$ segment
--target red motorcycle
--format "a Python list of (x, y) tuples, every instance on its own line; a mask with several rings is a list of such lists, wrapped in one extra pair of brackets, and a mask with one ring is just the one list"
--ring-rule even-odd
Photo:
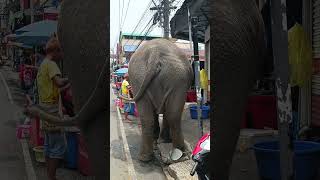
[(208, 133), (201, 137), (194, 149), (192, 153), (192, 159), (195, 163), (190, 173), (191, 177), (192, 176), (197, 172), (198, 178), (200, 180), (210, 180), (209, 166), (209, 162), (210, 144), (210, 133)]

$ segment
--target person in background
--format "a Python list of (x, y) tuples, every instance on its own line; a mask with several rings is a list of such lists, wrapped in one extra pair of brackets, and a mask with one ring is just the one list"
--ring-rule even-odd
[[(47, 112), (57, 115), (59, 114), (59, 88), (63, 87), (69, 83), (68, 79), (63, 78), (59, 68), (57, 64), (62, 58), (62, 53), (61, 49), (60, 44), (57, 38), (53, 37), (49, 41), (46, 46), (46, 55), (39, 68), (37, 76), (37, 83), (39, 99), (39, 106)], [(64, 132), (62, 127), (58, 127), (51, 124), (45, 121), (41, 121), (41, 129), (43, 130), (44, 134), (45, 141), (44, 146), (45, 155), (47, 166), (47, 174), (49, 180), (56, 180), (56, 171), (59, 165), (60, 160), (64, 159), (64, 155), (66, 148), (66, 141)]]
[[(122, 96), (124, 96), (126, 98), (130, 98), (130, 94), (129, 91), (131, 90), (131, 86), (129, 84), (128, 79), (129, 81), (129, 76), (127, 72), (124, 76), (124, 79), (121, 85), (121, 92)], [(131, 104), (125, 100), (123, 100), (124, 102), (124, 108), (125, 120), (131, 121), (128, 117), (128, 115), (131, 109)]]

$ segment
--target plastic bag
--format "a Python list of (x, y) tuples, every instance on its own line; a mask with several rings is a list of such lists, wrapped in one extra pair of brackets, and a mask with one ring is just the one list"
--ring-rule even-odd
[(307, 82), (311, 80), (312, 70), (312, 50), (311, 43), (307, 38), (302, 26), (298, 24), (296, 24), (289, 30), (288, 35), (288, 40), (289, 44), (288, 48), (288, 52), (290, 68), (290, 84), (293, 86), (298, 86), (302, 87), (302, 86), (306, 85)]
[(205, 69), (202, 69), (200, 72), (200, 83), (201, 89), (207, 90), (208, 86), (208, 80), (207, 73)]

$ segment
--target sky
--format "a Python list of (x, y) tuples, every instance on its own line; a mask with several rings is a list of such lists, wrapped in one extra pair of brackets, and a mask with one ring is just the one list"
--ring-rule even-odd
[[(110, 3), (110, 49), (115, 50), (117, 41), (119, 37), (120, 28), (119, 27), (119, 19), (122, 19), (122, 33), (132, 33), (148, 6), (151, 0), (111, 0)], [(153, 15), (154, 11), (148, 10), (140, 24), (134, 32), (139, 34), (140, 33), (143, 35), (142, 31), (146, 26)], [(153, 30), (148, 35), (153, 35), (162, 36), (163, 32), (162, 28), (156, 25)], [(172, 3), (178, 7), (176, 10), (181, 6), (184, 0), (176, 0)], [(171, 12), (171, 17), (175, 14), (175, 10)], [(160, 0), (154, 0), (158, 5)], [(120, 16), (118, 15), (120, 11)], [(152, 3), (152, 7), (154, 6)], [(119, 7), (120, 4), (120, 9)]]

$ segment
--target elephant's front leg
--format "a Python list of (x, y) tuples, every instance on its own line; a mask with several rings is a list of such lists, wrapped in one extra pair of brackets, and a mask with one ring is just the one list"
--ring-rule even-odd
[(139, 159), (141, 161), (147, 162), (148, 161), (152, 160), (154, 156), (153, 151), (153, 144), (155, 136), (155, 122), (154, 118), (155, 118), (154, 110), (153, 106), (151, 102), (147, 96), (143, 96), (138, 102), (136, 102), (138, 110), (140, 114), (140, 118), (142, 130), (142, 140), (140, 148)]
[(106, 111), (98, 113), (98, 114), (95, 118), (91, 120), (86, 129), (82, 131), (82, 133), (86, 141), (87, 145), (89, 158), (93, 166), (93, 172), (96, 180), (104, 180), (108, 178), (109, 176), (107, 172), (108, 172), (108, 168), (107, 164), (109, 157), (108, 159), (107, 146), (107, 132), (105, 128), (105, 126), (107, 118), (107, 111)]

